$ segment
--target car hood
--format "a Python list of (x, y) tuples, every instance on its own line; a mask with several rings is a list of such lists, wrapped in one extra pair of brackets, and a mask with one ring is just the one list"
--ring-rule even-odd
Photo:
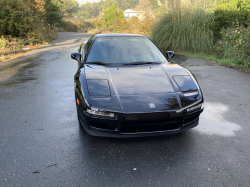
[[(180, 91), (173, 78), (176, 75), (181, 75), (185, 76), (189, 75), (185, 69), (177, 65), (172, 65), (165, 64), (161, 65), (141, 65), (121, 67), (113, 67), (94, 65), (89, 65), (85, 67), (85, 75), (87, 82), (88, 90), (91, 100), (93, 106), (102, 105), (98, 107), (107, 110), (124, 112), (128, 113), (133, 112), (155, 112), (165, 110), (176, 110), (181, 108), (181, 103), (178, 99), (178, 91)], [(103, 97), (110, 97), (111, 100), (108, 104), (99, 100)]]

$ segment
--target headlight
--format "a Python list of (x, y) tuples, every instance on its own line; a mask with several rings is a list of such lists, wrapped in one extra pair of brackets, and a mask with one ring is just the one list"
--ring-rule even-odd
[(115, 114), (113, 113), (108, 112), (104, 111), (94, 110), (87, 109), (86, 112), (92, 115), (101, 116), (105, 117), (114, 118), (115, 116)]
[(198, 104), (198, 105), (193, 106), (187, 109), (188, 114), (189, 113), (197, 110), (201, 108), (202, 104)]

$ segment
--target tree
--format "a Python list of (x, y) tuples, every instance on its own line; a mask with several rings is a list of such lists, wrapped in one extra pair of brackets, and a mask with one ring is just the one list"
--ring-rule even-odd
[(118, 3), (118, 7), (124, 10), (128, 9), (132, 9), (136, 7), (139, 3), (139, 0), (117, 0)]
[(139, 9), (145, 11), (151, 12), (152, 10), (152, 5), (150, 1), (148, 0), (140, 0), (139, 4), (136, 6), (136, 9)]
[(51, 2), (51, 0), (46, 0), (45, 6), (44, 7), (46, 11), (45, 15), (44, 15), (46, 22), (50, 24), (50, 25), (55, 24), (60, 22), (62, 17), (60, 14), (60, 12), (59, 7)]
[(114, 4), (117, 8), (118, 7), (118, 3), (117, 0), (105, 0), (104, 3), (104, 8), (106, 7), (110, 7)]
[(89, 3), (85, 3), (87, 4), (82, 4), (79, 8), (78, 12), (75, 14), (79, 17), (88, 18), (91, 18), (92, 17), (94, 12), (91, 4)]
[(61, 16), (67, 17), (65, 16), (71, 16), (75, 13), (77, 12), (79, 5), (79, 3), (75, 0), (52, 0), (52, 4), (53, 3), (59, 7)]
[(35, 2), (31, 0), (26, 1), (22, 0), (1, 0), (0, 3), (1, 10), (0, 13), (0, 35), (11, 35), (14, 37), (18, 37), (32, 35), (29, 33), (33, 33), (36, 32), (37, 28), (41, 28), (40, 27), (41, 20), (40, 17), (42, 14), (43, 9), (38, 9), (42, 7), (36, 6), (37, 4), (33, 3)]
[(115, 4), (112, 4), (112, 6), (104, 10), (103, 21), (104, 19), (104, 25), (107, 27), (111, 26), (116, 20), (117, 19), (122, 18), (124, 17), (123, 10), (116, 7)]

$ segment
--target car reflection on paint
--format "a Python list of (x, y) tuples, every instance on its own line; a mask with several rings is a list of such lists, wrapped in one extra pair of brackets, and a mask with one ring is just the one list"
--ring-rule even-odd
[(174, 52), (170, 51), (167, 52), (165, 57), (155, 44), (146, 37), (141, 35), (125, 34), (101, 34), (99, 35), (94, 35), (80, 46), (78, 53), (72, 53), (71, 58), (78, 61), (78, 69), (74, 78), (75, 84), (75, 94), (78, 118), (79, 122), (89, 134), (97, 136), (120, 137), (128, 137), (151, 136), (178, 133), (197, 126), (199, 121), (199, 116), (203, 110), (204, 106), (202, 93), (198, 84), (194, 76), (186, 69), (178, 65), (171, 64), (170, 59), (174, 56)]

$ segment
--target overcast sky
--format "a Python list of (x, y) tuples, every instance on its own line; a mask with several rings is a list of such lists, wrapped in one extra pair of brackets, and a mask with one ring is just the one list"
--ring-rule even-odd
[(83, 4), (87, 3), (88, 2), (90, 3), (97, 2), (100, 0), (77, 0), (80, 5)]

